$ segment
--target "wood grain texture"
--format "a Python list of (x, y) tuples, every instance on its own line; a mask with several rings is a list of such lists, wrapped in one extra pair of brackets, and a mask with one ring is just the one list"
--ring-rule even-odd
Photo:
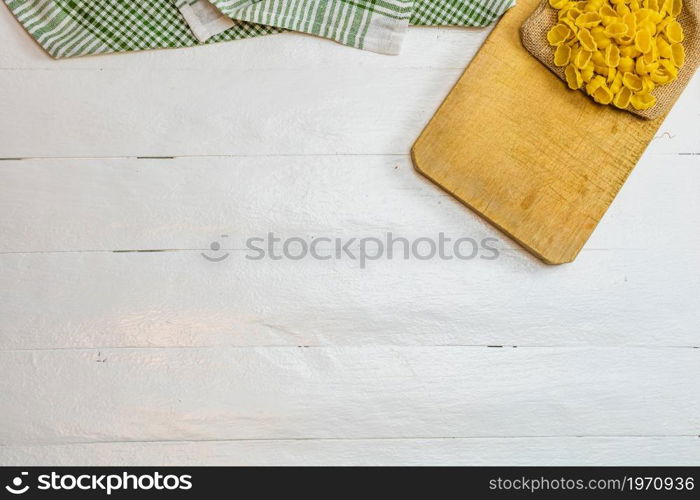
[[(178, 50), (165, 50), (53, 61), (25, 33), (4, 5), (0, 5), (0, 45), (9, 48), (0, 53), (0, 91), (6, 98), (0, 101), (0, 120), (0, 159), (43, 157), (107, 157), (221, 155), (248, 156), (406, 154), (483, 41), (488, 30), (447, 28), (416, 28), (409, 31), (401, 57), (387, 57), (289, 33), (238, 42)], [(700, 78), (696, 80), (674, 111), (671, 127), (663, 130), (674, 137), (653, 142), (651, 153), (700, 152), (700, 138), (696, 130), (672, 125), (694, 121), (700, 100)]]
[(436, 438), (317, 439), (141, 442), (95, 443), (60, 445), (13, 445), (0, 448), (0, 464), (7, 466), (25, 466), (29, 464), (41, 464), (47, 466), (78, 466), (88, 464), (95, 466), (174, 466), (231, 465), (262, 466), (311, 465), (330, 466), (334, 465), (397, 466), (455, 465), (476, 466), (484, 465), (523, 466), (574, 466), (655, 465), (662, 466), (700, 464), (700, 439), (694, 436), (668, 437), (601, 437)]
[(597, 105), (581, 93), (566, 90), (565, 85), (522, 48), (518, 30), (539, 0), (522, 0), (503, 17), (418, 140), (413, 147), (413, 157), (417, 169), (512, 237), (530, 251), (548, 263), (559, 264), (573, 261), (606, 211), (661, 124), (661, 120), (646, 121), (612, 108)]
[(365, 346), (361, 347), (193, 348), (104, 349), (0, 352), (0, 387), (4, 406), (0, 418), (0, 442), (4, 445), (73, 444), (96, 442), (195, 440), (434, 438), (498, 437), (653, 436), (696, 436), (700, 427), (700, 350), (677, 348), (491, 348), (483, 347)]
[[(698, 157), (677, 155), (646, 157), (630, 178), (623, 193), (574, 266), (550, 269), (412, 170), (410, 157), (328, 157), (281, 157), (138, 159), (38, 159), (0, 162), (0, 282), (9, 285), (0, 288), (0, 349), (100, 348), (134, 346), (458, 345), (617, 346), (698, 346), (700, 270), (698, 264), (700, 209)], [(449, 237), (499, 238), (499, 260), (376, 260), (363, 269), (356, 260), (322, 261), (309, 258), (300, 261), (246, 260), (245, 239), (272, 231), (280, 237), (381, 237), (388, 232), (404, 238), (436, 237), (440, 231)], [(232, 256), (223, 263), (209, 263), (200, 256), (215, 239)]]
[[(21, 156), (0, 165), (0, 465), (396, 464), (657, 465), (700, 463), (698, 371), (700, 251), (700, 74), (693, 80), (574, 266), (547, 267), (412, 169), (408, 150), (488, 32), (445, 28), (411, 29), (401, 57), (384, 57), (295, 34), (183, 50), (155, 51), (57, 62), (49, 59), (0, 5), (0, 133), (0, 159)], [(351, 261), (247, 261), (239, 250), (242, 238), (272, 230), (287, 236), (377, 236), (389, 231), (411, 238), (437, 234), (500, 238), (502, 255), (497, 261), (377, 261), (363, 270)], [(216, 265), (199, 254), (226, 232), (231, 259)]]

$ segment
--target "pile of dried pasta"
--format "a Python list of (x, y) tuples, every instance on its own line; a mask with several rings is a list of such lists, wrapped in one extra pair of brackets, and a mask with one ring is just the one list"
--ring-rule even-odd
[(554, 65), (565, 68), (566, 82), (571, 89), (582, 89), (598, 103), (625, 109), (630, 105), (637, 110), (649, 109), (657, 102), (652, 92), (656, 86), (667, 84), (677, 79), (679, 68), (684, 65), (683, 29), (676, 19), (682, 9), (682, 0), (591, 0), (585, 1), (549, 0), (551, 6), (558, 11), (558, 22), (547, 34), (548, 42), (555, 47)]

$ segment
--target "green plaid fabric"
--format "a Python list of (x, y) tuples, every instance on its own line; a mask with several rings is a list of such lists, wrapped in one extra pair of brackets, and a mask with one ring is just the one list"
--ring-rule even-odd
[(349, 46), (386, 53), (397, 53), (404, 33), (408, 25), (413, 9), (413, 0), (267, 0), (209, 0), (226, 16), (238, 20), (257, 23), (311, 34), (335, 40)]
[(444, 0), (415, 0), (412, 16), (410, 20), (410, 25), (435, 26), (443, 25), (462, 26), (472, 26), (483, 27), (491, 24), (515, 4), (515, 0), (492, 0), (476, 1)]
[[(72, 57), (92, 54), (160, 48), (193, 46), (201, 43), (195, 36), (172, 0), (143, 0), (133, 1), (111, 0), (4, 0), (17, 19), (37, 42), (54, 58)], [(249, 23), (237, 23), (234, 27), (209, 39), (206, 43), (235, 40), (279, 32), (277, 28)]]
[[(484, 26), (490, 24), (514, 4), (513, 0), (24, 0), (4, 0), (6, 5), (34, 39), (53, 57), (60, 58), (114, 52), (173, 47), (183, 47), (242, 39), (280, 32), (287, 29), (304, 32), (336, 40), (350, 46), (387, 53), (397, 53), (407, 24), (431, 25)], [(202, 16), (202, 3), (211, 2), (218, 10), (206, 7), (227, 18), (223, 30), (220, 22), (214, 36), (196, 34), (191, 25), (192, 11)]]

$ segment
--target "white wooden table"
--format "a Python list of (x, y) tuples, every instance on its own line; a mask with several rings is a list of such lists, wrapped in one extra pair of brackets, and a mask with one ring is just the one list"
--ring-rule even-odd
[[(695, 77), (576, 263), (548, 268), (412, 170), (408, 149), (486, 36), (486, 30), (411, 29), (402, 57), (379, 56), (306, 36), (288, 34), (201, 48), (52, 61), (30, 40), (3, 6), (0, 10), (0, 428), (0, 464), (698, 464), (700, 450), (700, 77)], [(352, 260), (247, 260), (242, 241), (268, 232), (300, 238), (381, 236), (387, 232), (410, 239), (439, 234), (498, 239), (499, 260), (377, 260), (363, 269)], [(216, 240), (230, 257), (215, 264), (200, 256)]]

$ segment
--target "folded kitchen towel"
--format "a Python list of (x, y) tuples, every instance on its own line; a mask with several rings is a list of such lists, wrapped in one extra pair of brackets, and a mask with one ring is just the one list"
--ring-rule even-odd
[(387, 53), (398, 53), (407, 24), (425, 25), (487, 26), (514, 4), (515, 0), (11, 0), (3, 1), (28, 32), (52, 57), (61, 58), (113, 52), (175, 47), (183, 47), (242, 39), (280, 32), (289, 29), (333, 39), (350, 46)]
[[(106, 53), (149, 49), (193, 46), (201, 43), (196, 37), (172, 0), (4, 0), (17, 19), (34, 39), (53, 57), (60, 58)], [(279, 32), (279, 29), (255, 24), (239, 22), (229, 29), (208, 39), (207, 43), (235, 40)]]
[[(387, 54), (398, 54), (408, 24), (426, 25), (488, 26), (514, 4), (514, 0), (293, 0), (175, 0), (183, 14), (196, 5), (211, 4), (221, 13), (221, 18), (250, 22), (307, 33), (335, 40), (346, 45)], [(186, 16), (195, 33), (205, 33), (204, 37), (196, 36), (203, 41), (220, 32), (203, 29), (196, 17)]]
[[(398, 53), (413, 10), (413, 0), (214, 0), (194, 0), (194, 5), (211, 2), (224, 18), (261, 24), (307, 33), (335, 40), (346, 45), (382, 53), (394, 54)], [(195, 33), (199, 27), (196, 22), (192, 27)], [(188, 4), (193, 0), (176, 0)]]

